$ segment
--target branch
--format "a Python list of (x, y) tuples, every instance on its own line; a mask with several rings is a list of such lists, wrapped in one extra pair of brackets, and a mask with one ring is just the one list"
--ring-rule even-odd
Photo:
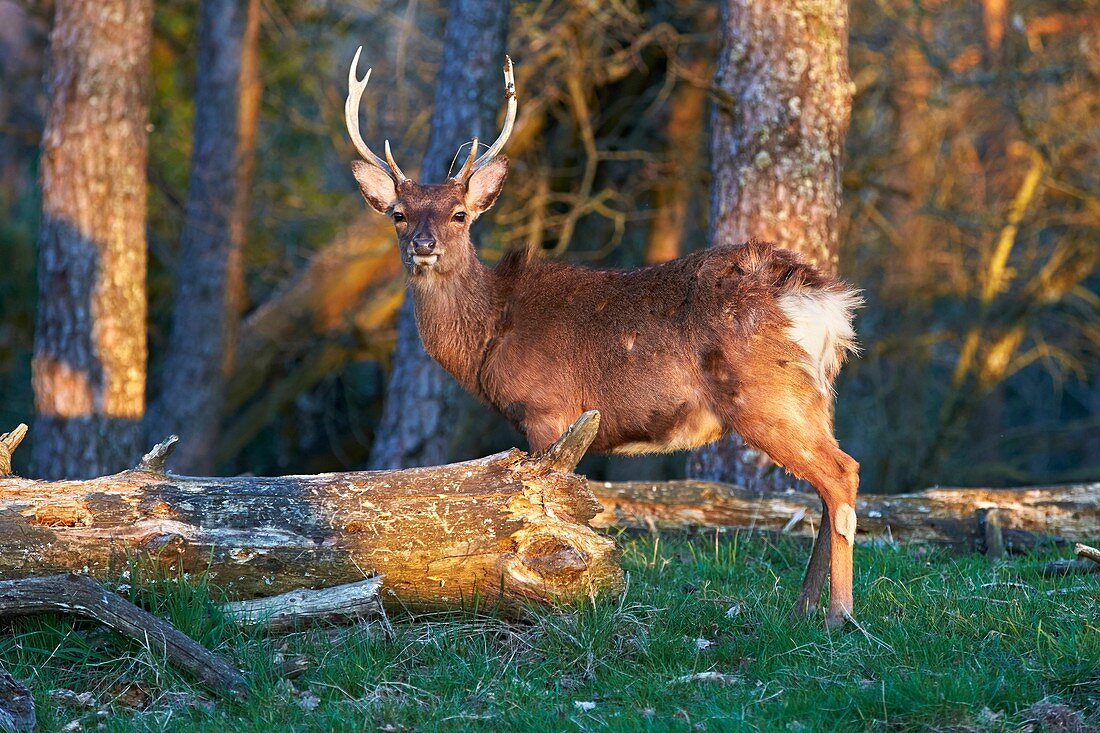
[(224, 660), (165, 621), (143, 610), (107, 589), (90, 577), (72, 573), (0, 582), (0, 617), (48, 612), (71, 614), (91, 618), (111, 628), (124, 636), (166, 656), (168, 660), (198, 678), (212, 690), (229, 697), (244, 698), (248, 693), (242, 673)]
[(143, 456), (136, 470), (159, 474), (165, 474), (166, 470), (166, 462), (174, 450), (180, 438), (176, 435), (170, 435), (168, 438), (154, 446), (150, 451)]
[(1098, 568), (1097, 572), (1100, 572), (1100, 550), (1080, 543), (1075, 544), (1075, 554), (1082, 560), (1088, 560), (1096, 563)]
[(318, 590), (297, 589), (280, 595), (259, 599), (226, 603), (221, 608), (229, 617), (242, 626), (261, 626), (271, 632), (291, 631), (302, 622), (317, 621), (352, 621), (372, 616), (381, 617), (384, 628), (388, 626), (379, 596), (383, 576), (377, 575), (362, 581)]
[(600, 424), (600, 415), (598, 411), (591, 410), (584, 413), (548, 448), (538, 457), (545, 465), (556, 470), (567, 472), (573, 472), (595, 438)]

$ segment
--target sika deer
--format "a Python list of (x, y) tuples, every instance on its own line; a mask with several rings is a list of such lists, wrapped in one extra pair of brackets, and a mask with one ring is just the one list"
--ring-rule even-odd
[(858, 464), (840, 449), (832, 431), (832, 385), (847, 352), (856, 349), (851, 315), (861, 301), (857, 292), (788, 251), (757, 241), (708, 249), (665, 264), (630, 271), (590, 269), (560, 262), (528, 262), (519, 254), (508, 255), (493, 269), (480, 263), (470, 239), (470, 225), (496, 202), (509, 165), (499, 153), (512, 131), (517, 105), (510, 59), (505, 66), (507, 113), (500, 137), (478, 158), (477, 139), (459, 173), (441, 184), (420, 184), (404, 176), (386, 143), (384, 160), (372, 152), (359, 134), (358, 107), (369, 77), (357, 81), (358, 51), (350, 70), (345, 124), (362, 159), (351, 164), (366, 203), (393, 220), (411, 289), (419, 331), (426, 350), (469, 391), (499, 409), (528, 439), (532, 450), (545, 449), (583, 411), (597, 408), (602, 416), (594, 450), (626, 454), (691, 449), (733, 432), (815, 487), (823, 500), (824, 516), (794, 612), (801, 616), (816, 609), (828, 566), (832, 592), (826, 623), (839, 626), (852, 611), (852, 547), (856, 524), (854, 506), (858, 485)]

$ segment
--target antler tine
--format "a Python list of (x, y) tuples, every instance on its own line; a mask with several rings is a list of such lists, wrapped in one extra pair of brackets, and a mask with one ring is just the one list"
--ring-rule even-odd
[(471, 173), (487, 165), (502, 149), (510, 137), (516, 117), (518, 106), (518, 100), (516, 95), (512, 60), (506, 54), (506, 61), (504, 66), (505, 86), (505, 95), (508, 103), (506, 117), (500, 134), (496, 140), (485, 153), (474, 161)]
[(384, 144), (384, 149), (386, 162), (395, 178), (398, 183), (404, 182), (407, 178), (403, 173), (393, 158), (388, 140), (386, 140)]
[(452, 177), (452, 180), (465, 182), (473, 172), (473, 167), (477, 154), (479, 143), (479, 139), (475, 136), (472, 140), (469, 156), (458, 173)]
[[(350, 66), (348, 79), (349, 91), (345, 104), (345, 123), (354, 146), (361, 157), (387, 173), (398, 183), (406, 179), (395, 164), (391, 165), (374, 153), (364, 141), (360, 133), (358, 112), (363, 93), (367, 86), (372, 70), (368, 69), (362, 81), (357, 80), (357, 66), (362, 50), (361, 45), (357, 51)], [(392, 156), (389, 155), (387, 142), (387, 157), (392, 161)]]

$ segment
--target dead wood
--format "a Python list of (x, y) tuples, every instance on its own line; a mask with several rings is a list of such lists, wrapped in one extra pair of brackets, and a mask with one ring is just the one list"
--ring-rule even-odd
[(0, 663), (0, 733), (20, 733), (33, 731), (36, 723), (36, 717), (33, 697), (28, 688), (8, 673)]
[(219, 656), (184, 634), (167, 622), (143, 610), (107, 589), (90, 577), (74, 573), (65, 573), (51, 576), (0, 581), (0, 617), (50, 612), (78, 615), (96, 620), (137, 643), (148, 646), (154, 653), (163, 653), (168, 660), (196, 677), (213, 690), (229, 697), (244, 697), (248, 692), (242, 673)]
[(1047, 577), (1058, 576), (1079, 573), (1089, 574), (1100, 573), (1100, 550), (1083, 544), (1077, 543), (1074, 548), (1077, 559), (1052, 561), (1043, 567), (1042, 574)]
[(0, 578), (9, 579), (82, 569), (99, 578), (112, 578), (134, 561), (174, 572), (204, 573), (233, 600), (261, 597), (306, 588), (319, 588), (359, 581), (371, 574), (384, 573), (383, 601), (390, 606), (417, 609), (475, 609), (521, 615), (529, 602), (571, 603), (620, 587), (623, 578), (614, 541), (592, 530), (587, 523), (600, 509), (584, 478), (570, 472), (593, 438), (599, 414), (587, 413), (544, 456), (530, 456), (516, 449), (480, 459), (451, 465), (395, 471), (338, 473), (309, 476), (212, 478), (183, 477), (161, 472), (171, 439), (152, 450), (137, 469), (85, 481), (42, 482), (12, 477), (0, 479)]
[(379, 594), (383, 576), (375, 576), (359, 582), (315, 590), (299, 589), (275, 596), (227, 603), (222, 606), (223, 612), (238, 624), (244, 626), (261, 626), (271, 632), (285, 632), (311, 622), (347, 622), (373, 617), (380, 618), (386, 627), (385, 615)]
[[(1100, 483), (1014, 489), (938, 488), (910, 494), (861, 496), (857, 503), (858, 535), (929, 542), (985, 551), (988, 539), (993, 538), (993, 552), (1021, 550), (1047, 538), (1095, 536), (1100, 529)], [(820, 502), (814, 494), (751, 492), (726, 484), (692, 481), (675, 481), (662, 483), (629, 482), (619, 483), (591, 482), (592, 491), (605, 509), (591, 521), (594, 526), (638, 529), (729, 528), (754, 528), (811, 535), (820, 520)]]
[(28, 428), (27, 424), (20, 424), (11, 432), (0, 434), (0, 477), (11, 475), (11, 461), (13, 452), (19, 445), (27, 434)]
[(1097, 549), (1084, 544), (1079, 543), (1074, 546), (1075, 553), (1080, 559), (1090, 561), (1096, 564), (1099, 569), (1100, 567), (1100, 550)]

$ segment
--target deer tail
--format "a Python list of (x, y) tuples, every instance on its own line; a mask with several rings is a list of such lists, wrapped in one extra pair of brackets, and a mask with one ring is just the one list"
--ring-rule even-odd
[(842, 282), (834, 281), (818, 286), (798, 286), (780, 293), (777, 299), (778, 305), (789, 321), (788, 336), (805, 351), (802, 365), (823, 394), (831, 396), (835, 379), (848, 353), (857, 354), (859, 350), (853, 325), (854, 311), (864, 303), (861, 293)]

